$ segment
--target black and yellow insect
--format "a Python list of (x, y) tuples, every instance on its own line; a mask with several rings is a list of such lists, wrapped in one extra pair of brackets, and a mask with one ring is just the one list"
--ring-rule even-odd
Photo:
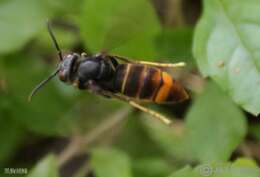
[(154, 116), (168, 125), (171, 121), (159, 113), (158, 113), (139, 104), (138, 102), (152, 102), (160, 104), (179, 102), (188, 99), (188, 95), (182, 85), (172, 78), (171, 75), (161, 69), (164, 67), (180, 67), (186, 65), (183, 62), (174, 64), (170, 63), (159, 63), (153, 62), (132, 60), (124, 57), (102, 53), (94, 55), (88, 55), (84, 53), (80, 55), (76, 53), (69, 54), (63, 56), (49, 24), (48, 26), (48, 30), (58, 52), (60, 60), (59, 66), (52, 75), (38, 85), (32, 92), (29, 99), (46, 83), (51, 79), (58, 74), (60, 80), (66, 83), (71, 84), (82, 90), (86, 89), (103, 96), (107, 97), (116, 98), (127, 102), (131, 105)]
[(147, 101), (154, 102), (159, 104), (164, 103), (172, 103), (182, 101), (187, 99), (188, 95), (180, 84), (176, 81), (166, 72), (156, 67), (151, 66), (146, 64), (134, 64), (129, 63), (125, 64), (120, 64), (116, 69), (114, 87), (115, 91), (125, 95), (136, 100)]

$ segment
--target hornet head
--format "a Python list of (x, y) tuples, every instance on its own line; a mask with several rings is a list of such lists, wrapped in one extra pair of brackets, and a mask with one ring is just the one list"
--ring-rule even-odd
[(61, 81), (68, 83), (72, 83), (75, 78), (76, 71), (78, 66), (78, 62), (80, 58), (80, 57), (78, 54), (74, 53), (63, 56), (56, 39), (51, 29), (50, 23), (48, 21), (47, 23), (48, 31), (54, 44), (56, 49), (58, 52), (59, 59), (60, 61), (58, 66), (54, 72), (46, 79), (44, 80), (40, 83), (34, 88), (29, 96), (29, 102), (35, 94), (49, 81), (57, 75), (58, 75)]

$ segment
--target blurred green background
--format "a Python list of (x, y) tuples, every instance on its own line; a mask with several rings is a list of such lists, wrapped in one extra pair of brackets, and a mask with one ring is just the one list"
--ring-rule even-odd
[[(195, 176), (242, 177), (260, 177), (259, 165), (260, 161), (260, 121), (258, 115), (260, 111), (260, 4), (260, 0), (203, 0), (36, 0), (0, 0), (0, 167), (0, 176), (60, 177), (168, 177), (191, 177)], [(80, 91), (62, 83), (56, 78), (50, 82), (28, 103), (27, 98), (33, 88), (53, 71), (58, 62), (58, 56), (46, 28), (47, 19), (51, 22), (54, 33), (63, 52), (72, 52), (94, 54), (102, 50), (136, 59), (164, 62), (176, 62), (183, 61), (187, 63), (187, 67), (169, 72), (186, 87), (191, 97), (188, 101), (174, 105), (161, 106), (152, 104), (148, 106), (170, 117), (174, 123), (170, 128), (146, 114), (133, 109), (128, 105), (119, 101), (100, 97), (85, 91)]]

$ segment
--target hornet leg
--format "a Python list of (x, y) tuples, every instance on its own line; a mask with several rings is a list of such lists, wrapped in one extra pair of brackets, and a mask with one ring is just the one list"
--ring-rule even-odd
[(143, 106), (134, 101), (133, 101), (129, 98), (122, 95), (114, 94), (116, 93), (108, 92), (103, 90), (102, 93), (103, 91), (102, 95), (107, 95), (109, 97), (115, 98), (126, 102), (130, 104), (132, 106), (138, 109), (151, 115), (155, 118), (159, 120), (165, 124), (167, 125), (171, 124), (171, 120), (163, 115), (153, 110)]

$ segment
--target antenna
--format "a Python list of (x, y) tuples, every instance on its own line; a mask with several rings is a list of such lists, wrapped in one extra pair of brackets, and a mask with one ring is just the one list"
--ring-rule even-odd
[(48, 31), (54, 44), (57, 51), (58, 51), (58, 55), (60, 59), (61, 62), (63, 60), (62, 53), (59, 46), (57, 41), (51, 28), (51, 25), (49, 21), (47, 21), (47, 25)]
[[(46, 79), (39, 83), (32, 91), (28, 98), (29, 103), (30, 102), (32, 98), (45, 84), (57, 75), (60, 69), (59, 65), (54, 72)], [(47, 25), (48, 31), (54, 44), (57, 51), (58, 51), (58, 55), (61, 62), (63, 60), (62, 53), (56, 39), (52, 30), (51, 31), (51, 26), (49, 21), (47, 21)]]
[(44, 85), (54, 77), (56, 76), (59, 71), (60, 68), (58, 67), (50, 76), (38, 84), (32, 91), (28, 98), (29, 103), (32, 99), (32, 98)]

